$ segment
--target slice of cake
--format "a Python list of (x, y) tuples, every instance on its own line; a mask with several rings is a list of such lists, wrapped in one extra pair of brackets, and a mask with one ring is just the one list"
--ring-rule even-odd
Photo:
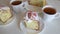
[(29, 0), (29, 4), (32, 5), (42, 7), (45, 5), (46, 5), (46, 0)]
[(10, 8), (8, 7), (4, 7), (2, 8), (1, 9), (0, 14), (0, 18), (2, 22), (5, 22), (10, 19), (12, 15), (11, 12)]
[(32, 20), (28, 20), (30, 21), (25, 21), (25, 24), (27, 28), (37, 30), (39, 29), (38, 21)]

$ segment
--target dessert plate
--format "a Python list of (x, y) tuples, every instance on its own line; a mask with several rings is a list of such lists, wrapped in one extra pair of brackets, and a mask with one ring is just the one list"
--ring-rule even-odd
[(29, 29), (25, 27), (25, 24), (22, 20), (20, 23), (20, 28), (22, 32), (23, 30), (24, 34), (36, 34), (42, 31), (43, 31), (43, 30), (45, 26), (44, 27), (44, 22), (40, 19), (39, 18), (40, 23), (39, 30), (38, 31)]

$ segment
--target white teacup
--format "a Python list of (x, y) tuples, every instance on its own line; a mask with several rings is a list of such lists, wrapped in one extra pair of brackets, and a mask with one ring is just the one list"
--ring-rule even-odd
[(24, 6), (24, 2), (22, 1), (15, 0), (11, 0), (10, 3), (13, 9), (16, 13), (18, 13), (24, 9), (23, 4)]
[[(54, 7), (50, 5), (47, 5), (42, 8), (44, 16), (43, 14), (43, 18), (45, 22), (46, 21), (50, 22), (54, 19), (56, 19), (60, 17), (60, 13), (58, 13)], [(48, 9), (47, 10), (47, 8), (48, 8)], [(49, 10), (49, 8), (50, 8), (50, 9)], [(47, 11), (47, 12), (46, 13), (46, 11)], [(49, 11), (49, 12), (48, 13), (48, 11)], [(51, 12), (51, 13), (50, 14), (50, 12)], [(53, 12), (53, 13), (52, 14), (52, 12)]]

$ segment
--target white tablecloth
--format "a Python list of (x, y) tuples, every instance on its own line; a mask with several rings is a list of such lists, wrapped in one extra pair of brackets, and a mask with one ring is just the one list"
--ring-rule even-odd
[[(60, 18), (56, 19), (59, 21), (54, 22), (52, 21), (51, 23), (45, 22), (45, 27), (42, 32), (38, 33), (41, 34), (60, 34), (60, 20), (59, 22)], [(0, 27), (0, 34), (23, 34), (20, 30), (18, 26), (18, 24), (19, 23), (15, 22), (6, 27)], [(53, 5), (57, 10), (58, 11), (60, 11), (60, 0), (47, 0), (47, 2), (49, 5)], [(5, 0), (0, 0), (0, 4), (3, 3), (8, 4)], [(9, 0), (7, 0), (7, 1), (8, 1)]]

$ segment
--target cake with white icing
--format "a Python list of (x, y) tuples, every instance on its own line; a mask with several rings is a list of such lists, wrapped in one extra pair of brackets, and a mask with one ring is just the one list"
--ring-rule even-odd
[(24, 22), (26, 27), (30, 29), (37, 30), (39, 29), (39, 18), (37, 13), (35, 12), (29, 11), (26, 13), (26, 17), (23, 19), (25, 19)]

